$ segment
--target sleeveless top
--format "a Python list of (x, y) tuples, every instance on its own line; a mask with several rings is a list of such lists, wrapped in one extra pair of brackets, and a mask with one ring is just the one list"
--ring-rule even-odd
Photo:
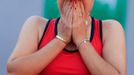
[[(40, 73), (39, 75), (91, 75), (90, 71), (87, 68), (78, 50), (73, 51), (69, 51), (65, 49), (63, 49), (55, 58), (52, 62), (47, 65)], [(97, 53), (101, 56), (102, 56), (102, 46), (103, 48), (102, 39), (102, 21), (94, 18), (92, 17), (91, 35), (90, 40), (91, 43), (95, 49)], [(43, 47), (47, 44), (53, 39), (54, 39), (57, 34), (57, 26), (60, 18), (56, 18), (58, 19), (53, 19), (48, 21), (42, 37), (40, 42), (39, 43), (38, 49), (42, 48)]]

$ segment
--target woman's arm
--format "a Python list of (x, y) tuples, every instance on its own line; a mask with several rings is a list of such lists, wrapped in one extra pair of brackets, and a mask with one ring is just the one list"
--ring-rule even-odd
[[(120, 24), (116, 21), (110, 20), (112, 21), (103, 21), (103, 58), (97, 54), (96, 50), (95, 49), (90, 42), (86, 40), (87, 38), (87, 28), (86, 23), (83, 22), (83, 20), (87, 19), (88, 15), (87, 17), (83, 16), (88, 14), (85, 13), (81, 11), (85, 10), (84, 9), (80, 7), (79, 3), (78, 3), (74, 5), (75, 9), (74, 8), (73, 21), (73, 30), (72, 35), (74, 43), (76, 44), (79, 49), (81, 55), (87, 67), (91, 73), (93, 75), (126, 75), (126, 54), (125, 41), (125, 37), (123, 29)], [(81, 13), (82, 15), (80, 15)], [(83, 41), (84, 40), (86, 41)]]
[(85, 63), (92, 74), (93, 75), (126, 75), (126, 54), (125, 41), (125, 37), (123, 29), (120, 24), (116, 21), (104, 21), (103, 24), (103, 58), (98, 55), (95, 49), (91, 44), (90, 42), (84, 43), (80, 45), (79, 50), (82, 57)]
[(44, 23), (44, 20), (42, 18), (38, 17), (30, 17), (25, 23), (20, 34), (18, 42), (15, 48), (13, 53), (10, 58), (8, 62), (7, 67), (8, 74), (19, 75), (36, 75), (42, 71), (58, 54), (66, 45), (67, 44), (69, 43), (71, 39), (72, 27), (72, 8), (71, 10), (72, 5), (70, 5), (70, 1), (66, 1), (65, 0), (64, 5), (61, 15), (61, 20), (59, 21), (60, 27), (58, 30), (58, 36), (62, 38), (55, 38), (52, 40), (45, 46), (39, 50), (37, 52), (38, 41), (40, 29), (39, 26), (45, 23), (46, 25), (46, 20)]
[(43, 69), (52, 61), (61, 50), (65, 47), (65, 43), (64, 43), (58, 39), (55, 38), (44, 47), (37, 51), (37, 48), (39, 40), (38, 41), (39, 37), (38, 38), (39, 34), (39, 26), (42, 24), (47, 24), (45, 23), (47, 22), (40, 18), (42, 17), (33, 16), (29, 18), (24, 24), (22, 29), (16, 46), (14, 50), (14, 51), (10, 57), (8, 62), (7, 65), (7, 74), (10, 75), (36, 75)]

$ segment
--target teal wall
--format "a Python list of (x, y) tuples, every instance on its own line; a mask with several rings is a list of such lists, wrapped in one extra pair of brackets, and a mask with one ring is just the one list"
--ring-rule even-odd
[(57, 4), (57, 0), (43, 0), (44, 5), (44, 9), (42, 10), (44, 10), (43, 15), (44, 17), (49, 19), (59, 17), (59, 15), (60, 17), (58, 8)]
[(125, 0), (95, 0), (95, 2), (91, 15), (92, 15), (99, 19), (115, 19), (119, 21), (123, 26), (125, 29), (126, 17), (126, 11), (127, 1)]

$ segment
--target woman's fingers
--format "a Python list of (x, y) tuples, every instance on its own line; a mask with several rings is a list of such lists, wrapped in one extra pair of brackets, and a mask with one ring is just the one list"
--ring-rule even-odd
[(64, 16), (66, 23), (71, 24), (72, 16), (72, 4), (69, 0), (68, 3), (69, 4), (66, 8), (65, 12), (65, 16)]
[(74, 16), (73, 17), (74, 23), (78, 23), (77, 24), (81, 22), (82, 18), (82, 13), (79, 5), (77, 4), (79, 3), (75, 4), (74, 5), (75, 9), (73, 13), (75, 14), (73, 14)]
[(70, 22), (72, 26), (73, 18), (73, 8), (71, 8), (70, 16), (69, 20), (70, 18)]
[(65, 0), (64, 11), (65, 14), (66, 12), (67, 11), (70, 4), (70, 0)]
[(68, 6), (69, 3), (68, 0), (65, 0), (63, 6), (61, 16), (63, 20), (64, 20)]
[(77, 13), (77, 9), (76, 11), (77, 7), (75, 3), (74, 5), (74, 9), (73, 14), (73, 22), (74, 24), (77, 20), (77, 16), (76, 16), (78, 12)]
[(69, 24), (70, 25), (73, 23), (77, 23), (77, 24), (82, 22), (84, 18), (84, 8), (81, 1), (75, 1), (73, 4), (73, 0), (71, 3), (71, 0), (65, 0), (63, 10), (64, 12), (62, 16), (61, 14), (62, 19), (64, 22)]
[(72, 24), (72, 16), (73, 18), (72, 14), (73, 10), (72, 8), (72, 4), (70, 4), (70, 6), (68, 10), (67, 19), (68, 17), (68, 23), (71, 24)]
[(85, 17), (84, 13), (85, 15), (85, 10), (83, 4), (83, 2), (80, 2), (80, 6), (83, 17), (84, 15)]

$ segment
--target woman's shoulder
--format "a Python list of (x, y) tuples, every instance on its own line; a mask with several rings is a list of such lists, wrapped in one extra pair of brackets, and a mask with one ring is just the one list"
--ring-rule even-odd
[(118, 30), (123, 30), (123, 28), (121, 24), (116, 20), (111, 20), (113, 19), (109, 20), (102, 20), (102, 24), (104, 29), (117, 31)]
[(34, 30), (38, 32), (38, 37), (39, 39), (37, 40), (40, 40), (43, 34), (45, 28), (48, 21), (48, 19), (41, 16), (30, 16), (27, 20), (30, 24), (29, 25), (31, 26), (28, 26), (32, 28), (37, 30)]
[(47, 19), (40, 16), (31, 16), (27, 18), (27, 19), (22, 26), (20, 34), (20, 36), (27, 36), (31, 35), (35, 37), (37, 39), (38, 37), (38, 41), (41, 36), (46, 25), (47, 21)]
[(121, 29), (123, 28), (121, 24), (116, 20), (112, 19), (107, 19), (109, 20), (102, 20), (103, 26), (106, 27), (113, 27)]
[(48, 20), (48, 19), (45, 18), (41, 16), (31, 16), (27, 18), (26, 22), (31, 23), (31, 25), (34, 25), (39, 26), (43, 24), (46, 24)]
[[(108, 38), (112, 36), (114, 37), (115, 36), (119, 36), (125, 33), (123, 28), (121, 24), (116, 20), (108, 19), (110, 20), (102, 20), (102, 23), (103, 27), (102, 25), (103, 35), (103, 39), (107, 39)], [(105, 40), (103, 40), (103, 41), (104, 41)]]
[(33, 29), (38, 30), (41, 28), (44, 28), (45, 24), (46, 26), (47, 20), (47, 19), (40, 16), (32, 16), (28, 17), (22, 26), (22, 29), (25, 30)]

